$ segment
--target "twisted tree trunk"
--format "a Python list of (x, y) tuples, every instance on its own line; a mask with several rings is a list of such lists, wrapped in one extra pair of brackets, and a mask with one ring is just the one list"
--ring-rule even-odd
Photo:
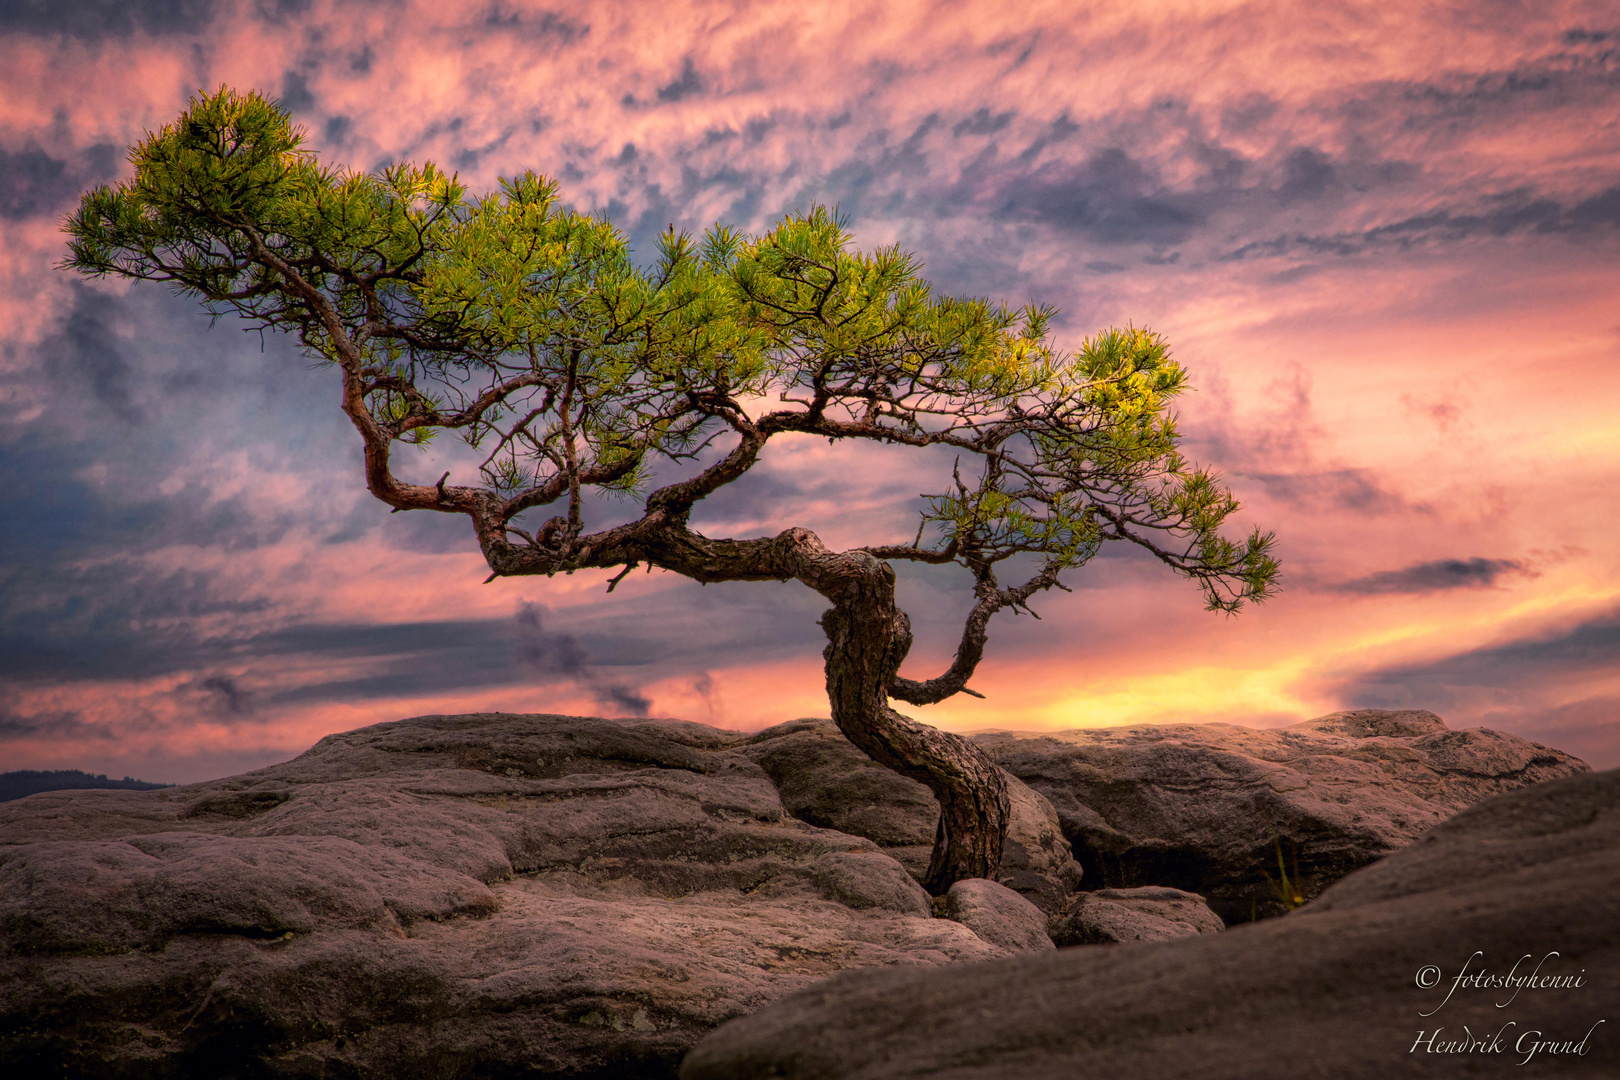
[[(566, 561), (539, 545), (513, 546), (493, 515), (480, 520), (480, 536), (489, 565), (498, 574), (553, 573), (559, 568), (631, 566), (643, 561), (702, 582), (797, 579), (833, 604), (820, 621), (829, 641), (824, 653), (828, 695), (834, 721), (850, 741), (877, 762), (929, 787), (940, 804), (941, 816), (925, 888), (939, 896), (960, 878), (994, 877), (999, 868), (1010, 806), (1005, 779), (990, 757), (966, 739), (905, 717), (888, 706), (891, 689), (922, 687), (896, 677), (913, 639), (908, 618), (895, 604), (895, 574), (887, 562), (865, 549), (831, 552), (810, 529), (790, 528), (773, 537), (743, 540), (709, 538), (688, 528), (683, 507), (671, 511), (654, 496), (643, 519), (596, 534)], [(941, 700), (948, 692), (937, 692), (919, 700)]]
[(893, 569), (867, 552), (846, 552), (821, 561), (828, 573), (813, 585), (835, 604), (820, 620), (829, 642), (823, 653), (832, 717), (846, 737), (872, 759), (929, 787), (942, 807), (934, 850), (924, 885), (932, 894), (940, 895), (961, 878), (994, 877), (1000, 864), (1010, 805), (1005, 779), (988, 755), (966, 739), (907, 718), (889, 707), (887, 691), (912, 642), (908, 619), (895, 605)]

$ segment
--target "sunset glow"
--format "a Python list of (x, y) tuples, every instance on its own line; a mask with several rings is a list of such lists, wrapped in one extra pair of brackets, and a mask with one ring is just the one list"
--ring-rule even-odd
[[(357, 442), (337, 406), (337, 378), (280, 340), (209, 320), (160, 286), (81, 281), (63, 271), (60, 220), (84, 189), (125, 176), (124, 148), (176, 116), (192, 93), (224, 84), (279, 96), (325, 160), (367, 170), (394, 160), (438, 160), (477, 191), (530, 167), (557, 179), (575, 208), (609, 215), (643, 254), (666, 225), (697, 232), (716, 220), (754, 231), (815, 202), (839, 207), (863, 246), (897, 243), (918, 255), (941, 291), (1059, 306), (1059, 344), (1126, 322), (1163, 333), (1197, 389), (1179, 403), (1188, 456), (1216, 467), (1244, 504), (1235, 533), (1257, 524), (1278, 533), (1284, 592), (1232, 619), (1202, 611), (1196, 589), (1147, 558), (1108, 550), (1023, 617), (997, 616), (978, 691), (911, 714), (957, 731), (1209, 720), (1274, 727), (1351, 706), (1431, 709), (1453, 726), (1507, 730), (1612, 768), (1620, 759), (1620, 40), (1614, 4), (1200, 2), (999, 4), (607, 3), (65, 3), (0, 14), (0, 476), (0, 768), (74, 768), (174, 782), (218, 776), (294, 756), (326, 733), (413, 715), (484, 710), (671, 716), (746, 730), (825, 711), (818, 598), (797, 584), (698, 585), (639, 571), (606, 596), (607, 573), (491, 582), (466, 520), (389, 512), (365, 493)], [(760, 467), (693, 517), (711, 535), (755, 536), (802, 524), (840, 547), (911, 537), (921, 493), (940, 491), (951, 460), (804, 441), (773, 443)], [(901, 568), (901, 596), (918, 634), (906, 674), (928, 678), (948, 664), (970, 596), (965, 571)], [(460, 463), (450, 448), (397, 459), (418, 483)]]

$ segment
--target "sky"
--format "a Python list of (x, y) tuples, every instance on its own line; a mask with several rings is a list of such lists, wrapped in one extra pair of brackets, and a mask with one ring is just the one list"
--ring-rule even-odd
[[(126, 147), (174, 118), (198, 89), (258, 89), (281, 100), (325, 160), (367, 170), (400, 160), (440, 162), (477, 192), (527, 168), (555, 178), (574, 208), (608, 215), (647, 256), (664, 227), (763, 229), (790, 211), (836, 205), (864, 248), (896, 243), (917, 255), (940, 291), (1057, 306), (1056, 342), (1069, 350), (1097, 329), (1133, 323), (1164, 334), (1197, 390), (1178, 401), (1187, 455), (1218, 470), (1243, 504), (1231, 531), (1275, 530), (1284, 591), (1233, 618), (1204, 612), (1195, 587), (1133, 552), (1106, 550), (1023, 616), (997, 615), (972, 698), (909, 711), (950, 730), (1038, 730), (1150, 722), (1293, 723), (1346, 707), (1429, 708), (1455, 727), (1507, 730), (1610, 768), (1620, 764), (1620, 12), (1607, 2), (1065, 2), (425, 2), (6, 0), (0, 13), (0, 769), (72, 768), (172, 782), (226, 775), (294, 756), (326, 733), (415, 715), (489, 710), (679, 717), (746, 731), (825, 711), (818, 597), (796, 583), (700, 586), (663, 573), (630, 577), (608, 596), (606, 572), (490, 582), (465, 519), (390, 514), (364, 491), (358, 442), (338, 408), (338, 378), (284, 340), (207, 316), (159, 286), (83, 280), (62, 271), (61, 219), (83, 190), (127, 175)], [(939, 459), (786, 439), (694, 520), (709, 535), (759, 536), (798, 524), (838, 548), (910, 538), (922, 494), (943, 489)], [(945, 669), (970, 599), (965, 570), (901, 566), (900, 596), (918, 635), (904, 674), (925, 679)], [(408, 478), (431, 483), (440, 459), (426, 453), (398, 464)]]

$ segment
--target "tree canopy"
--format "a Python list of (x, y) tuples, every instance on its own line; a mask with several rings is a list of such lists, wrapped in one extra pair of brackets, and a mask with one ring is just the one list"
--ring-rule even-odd
[[(717, 224), (700, 237), (666, 231), (649, 266), (637, 266), (625, 237), (609, 221), (567, 208), (554, 181), (527, 172), (478, 197), (432, 163), (358, 172), (321, 163), (283, 109), (263, 95), (222, 90), (193, 98), (183, 115), (130, 150), (133, 178), (88, 192), (66, 223), (72, 248), (64, 266), (89, 274), (167, 282), (219, 314), (296, 335), (309, 354), (341, 370), (343, 408), (363, 439), (369, 490), (396, 509), (468, 514), (493, 576), (618, 569), (650, 564), (702, 581), (801, 579), (845, 610), (863, 581), (894, 580), (889, 561), (961, 564), (973, 576), (975, 598), (951, 669), (926, 681), (899, 676), (910, 626), (895, 608), (853, 704), (886, 734), (857, 745), (924, 779), (893, 731), (887, 697), (924, 705), (963, 691), (983, 653), (989, 617), (1054, 586), (1111, 540), (1135, 544), (1199, 586), (1209, 608), (1230, 613), (1273, 592), (1278, 568), (1267, 532), (1230, 540), (1220, 530), (1239, 505), (1214, 474), (1182, 457), (1172, 402), (1188, 383), (1160, 337), (1142, 328), (1108, 329), (1067, 353), (1052, 343), (1050, 309), (936, 295), (913, 257), (894, 247), (859, 251), (843, 221), (823, 207), (787, 216), (758, 236)], [(754, 539), (708, 538), (689, 525), (694, 505), (747, 472), (771, 438), (789, 433), (950, 450), (956, 465), (927, 492), (915, 540), (831, 553), (805, 528)], [(478, 474), (421, 485), (394, 475), (394, 443), (426, 444), (449, 431), (479, 452)], [(641, 515), (609, 527), (587, 521), (591, 489), (640, 498)], [(849, 731), (835, 684), (834, 639), (827, 660), (835, 718)], [(996, 570), (1007, 565), (1034, 567), (1020, 582), (1003, 583)]]

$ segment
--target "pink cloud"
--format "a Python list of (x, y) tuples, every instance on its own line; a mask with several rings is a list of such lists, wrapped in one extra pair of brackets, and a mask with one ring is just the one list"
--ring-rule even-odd
[[(322, 153), (361, 168), (400, 158), (437, 157), (478, 188), (528, 166), (560, 176), (567, 197), (646, 235), (669, 222), (695, 230), (720, 217), (754, 228), (813, 200), (842, 203), (861, 242), (915, 248), (950, 288), (1060, 304), (1065, 346), (1100, 325), (1133, 321), (1164, 331), (1200, 389), (1181, 404), (1191, 450), (1224, 470), (1254, 521), (1282, 537), (1288, 592), (1234, 621), (1202, 614), (1192, 589), (1153, 566), (1106, 558), (1076, 575), (1077, 593), (1039, 600), (1042, 619), (998, 622), (978, 686), (991, 696), (920, 712), (949, 727), (1024, 727), (1205, 717), (1273, 722), (1350, 704), (1339, 689), (1363, 674), (1435, 662), (1584, 618), (1620, 593), (1620, 545), (1609, 528), (1620, 420), (1615, 316), (1620, 101), (1602, 64), (1614, 13), (1603, 3), (1555, 3), (1500, 16), (1479, 5), (1259, 4), (854, 5), (681, 3), (629, 4), (314, 4), (303, 14), (266, 22), (251, 4), (225, 5), (199, 30), (86, 38), (16, 32), (1, 36), (0, 149), (77, 163), (97, 143), (123, 147), (176, 115), (188, 93), (223, 82), (284, 95)], [(130, 305), (114, 332), (140, 363), (146, 406), (186, 444), (160, 460), (111, 451), (75, 474), (91, 497), (122, 508), (183, 493), (232, 524), (221, 533), (72, 556), (72, 571), (202, 579), (212, 608), (165, 623), (197, 653), (152, 678), (19, 677), (11, 709), (37, 730), (4, 746), (8, 762), (187, 771), (292, 752), (332, 729), (423, 712), (484, 708), (601, 711), (590, 691), (567, 681), (528, 686), (495, 672), (483, 684), (268, 703), (280, 691), (362, 683), (389, 669), (386, 650), (338, 659), (312, 650), (229, 664), (207, 649), (312, 624), (382, 629), (457, 620), (504, 627), (521, 601), (544, 602), (570, 634), (599, 626), (604, 656), (641, 632), (659, 658), (614, 668), (659, 710), (746, 728), (822, 710), (814, 611), (743, 599), (750, 628), (799, 619), (811, 629), (767, 647), (715, 633), (713, 655), (688, 656), (672, 620), (625, 625), (686, 595), (660, 575), (603, 597), (597, 577), (479, 584), (485, 574), (468, 529), (390, 518), (367, 503), (335, 409), (292, 436), (265, 421), (277, 394), (330, 403), (330, 376), (273, 353), (277, 374), (249, 387), (252, 358), (227, 328), (199, 340), (143, 291), (106, 286)], [(783, 442), (751, 479), (699, 521), (745, 535), (809, 523), (838, 546), (897, 539), (916, 528), (907, 501), (933, 483), (906, 455)], [(53, 213), (0, 220), (0, 401), (20, 426), (55, 423), (66, 384), (40, 357), (81, 301), (55, 263), (69, 194)], [(1331, 586), (1449, 559), (1514, 562), (1535, 568), (1476, 588), (1350, 594)], [(954, 644), (961, 603), (944, 575), (921, 574), (904, 587), (920, 623), (915, 665), (941, 668)], [(1459, 719), (1531, 726), (1614, 690), (1597, 676), (1511, 702), (1458, 697)], [(201, 427), (160, 409), (197, 348), (236, 358)], [(250, 721), (222, 722), (209, 679), (230, 678), (259, 702)], [(10, 612), (55, 612), (52, 595), (17, 593)], [(411, 463), (423, 475), (465, 463), (448, 450)]]

